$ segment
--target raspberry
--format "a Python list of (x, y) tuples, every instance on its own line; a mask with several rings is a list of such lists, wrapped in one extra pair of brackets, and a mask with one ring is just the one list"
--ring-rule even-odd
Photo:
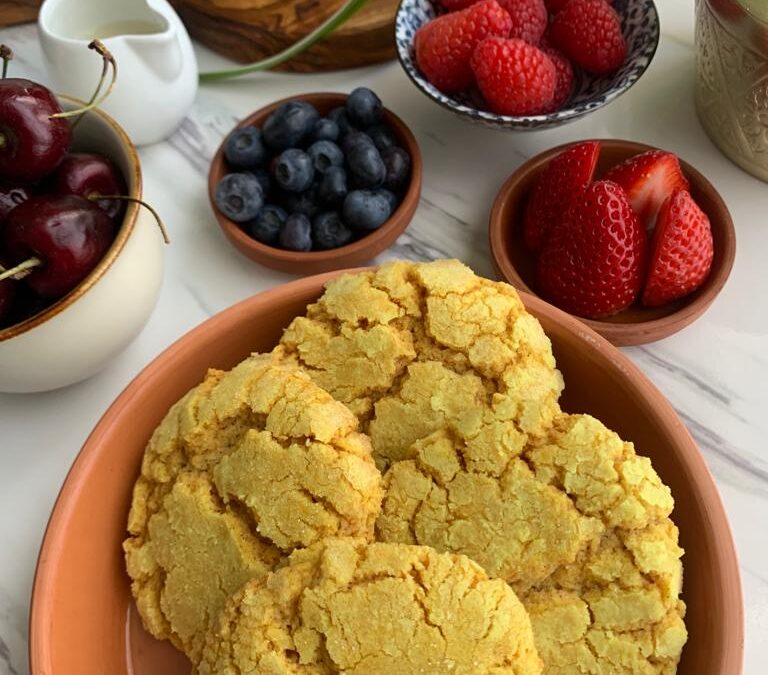
[(539, 49), (519, 39), (508, 39), (493, 37), (481, 42), (473, 54), (471, 63), (479, 88), (490, 108), (495, 113), (507, 115), (519, 115), (534, 114), (550, 104), (555, 93), (556, 69), (551, 59)]
[(467, 88), (472, 84), (472, 71), (470, 61), (475, 48), (481, 41), (490, 36), (505, 36), (509, 34), (512, 24), (510, 16), (499, 4), (496, 0), (483, 0), (463, 10), (439, 17), (420, 28), (415, 35), (415, 53), (418, 66), (429, 82), (445, 93), (454, 93)]
[(478, 0), (440, 0), (440, 5), (450, 12), (465, 9), (470, 6), (478, 2)]
[(548, 24), (548, 13), (543, 0), (499, 0), (500, 5), (509, 13), (512, 20), (512, 27), (509, 37), (522, 39), (532, 44), (537, 44), (544, 34)]
[(624, 63), (627, 52), (627, 45), (623, 37), (620, 19), (613, 7), (604, 0), (569, 0), (562, 10), (555, 16), (550, 32), (550, 37), (554, 45), (572, 61), (587, 71), (596, 74), (612, 74)]
[(571, 96), (574, 85), (574, 74), (572, 66), (570, 62), (563, 54), (552, 48), (541, 47), (541, 49), (552, 61), (556, 69), (556, 80), (554, 97), (551, 102), (540, 111), (542, 113), (549, 113), (561, 109)]
[[(546, 6), (550, 13), (555, 14), (562, 10), (565, 6), (569, 0), (545, 0)], [(465, 6), (471, 2), (476, 0), (463, 0)], [(612, 4), (612, 0), (602, 0), (608, 4)], [(447, 0), (447, 2), (451, 2), (451, 0)]]

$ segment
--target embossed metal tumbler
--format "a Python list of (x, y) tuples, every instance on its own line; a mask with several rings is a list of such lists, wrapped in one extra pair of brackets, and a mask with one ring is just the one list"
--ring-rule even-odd
[(768, 0), (696, 0), (696, 36), (697, 58), (696, 106), (702, 124), (712, 140), (726, 156), (751, 174), (768, 182)]

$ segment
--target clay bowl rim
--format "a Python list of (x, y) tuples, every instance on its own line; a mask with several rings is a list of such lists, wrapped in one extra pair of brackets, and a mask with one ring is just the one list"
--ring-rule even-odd
[[(29, 618), (29, 662), (31, 675), (44, 675), (43, 665), (51, 664), (52, 654), (47, 630), (54, 600), (51, 590), (56, 584), (57, 559), (66, 545), (67, 520), (75, 506), (75, 499), (87, 486), (92, 464), (103, 450), (100, 443), (112, 424), (161, 379), (172, 376), (177, 365), (202, 342), (224, 330), (234, 330), (244, 310), (254, 311), (254, 307), (267, 308), (311, 289), (319, 294), (326, 282), (345, 273), (360, 271), (367, 268), (352, 268), (306, 277), (255, 295), (220, 312), (185, 334), (149, 363), (128, 385), (112, 403), (91, 432), (70, 468), (53, 507), (42, 542), (35, 571)], [(694, 440), (669, 402), (642, 371), (625, 355), (579, 320), (536, 297), (523, 292), (520, 296), (529, 310), (535, 315), (557, 324), (576, 339), (586, 353), (600, 358), (610, 370), (643, 400), (654, 405), (646, 405), (649, 419), (667, 431), (672, 445), (678, 449), (681, 461), (697, 479), (693, 483), (702, 504), (706, 504), (717, 570), (721, 573), (713, 582), (720, 585), (726, 580), (729, 592), (722, 591), (724, 608), (719, 620), (729, 639), (722, 643), (734, 646), (720, 655), (720, 674), (741, 673), (743, 668), (744, 611), (740, 569), (731, 528), (716, 484)]]
[[(0, 329), (0, 344), (10, 340), (31, 330), (57, 316), (83, 297), (106, 273), (122, 252), (135, 227), (140, 207), (138, 203), (129, 202), (114, 240), (107, 251), (97, 265), (80, 284), (67, 294), (40, 312), (19, 323)], [(137, 149), (122, 127), (109, 115), (99, 108), (94, 108), (85, 114), (97, 116), (110, 127), (125, 151), (128, 162), (130, 174), (123, 176), (128, 190), (128, 195), (133, 198), (142, 199), (142, 174)], [(85, 106), (86, 102), (69, 96), (56, 94), (56, 98), (63, 103), (65, 109)]]
[(316, 105), (343, 106), (349, 94), (338, 92), (315, 92), (289, 96), (276, 101), (253, 112), (235, 125), (224, 138), (211, 161), (208, 177), (208, 196), (210, 205), (219, 226), (233, 245), (255, 262), (271, 260), (282, 270), (294, 268), (298, 273), (305, 264), (317, 270), (320, 265), (332, 265), (337, 260), (347, 264), (372, 258), (387, 248), (410, 224), (421, 197), (423, 169), (423, 160), (419, 144), (414, 134), (401, 118), (388, 108), (384, 107), (384, 118), (411, 156), (411, 177), (409, 186), (397, 208), (386, 222), (377, 229), (355, 241), (339, 248), (322, 251), (296, 252), (266, 245), (250, 237), (238, 224), (222, 215), (215, 206), (214, 193), (217, 183), (227, 172), (223, 149), (227, 137), (234, 129), (256, 124), (260, 127), (268, 115), (285, 103), (298, 100)]
[[(622, 322), (574, 317), (617, 346), (634, 346), (656, 341), (672, 335), (691, 324), (707, 310), (726, 284), (734, 264), (736, 249), (736, 235), (732, 217), (720, 193), (702, 173), (683, 159), (679, 158), (683, 172), (698, 192), (707, 193), (714, 207), (708, 214), (713, 229), (722, 232), (725, 245), (716, 254), (712, 270), (704, 285), (681, 302), (686, 303), (667, 315), (642, 321)], [(629, 140), (602, 138), (567, 142), (537, 154), (518, 167), (499, 189), (492, 208), (489, 221), (489, 239), (493, 265), (500, 278), (524, 292), (541, 297), (520, 275), (508, 252), (508, 248), (514, 244), (514, 236), (507, 234), (510, 229), (504, 217), (508, 202), (518, 195), (519, 185), (532, 175), (540, 172), (553, 157), (574, 144), (594, 140), (601, 144), (601, 153), (607, 148), (621, 150), (634, 154), (661, 149), (654, 146)]]

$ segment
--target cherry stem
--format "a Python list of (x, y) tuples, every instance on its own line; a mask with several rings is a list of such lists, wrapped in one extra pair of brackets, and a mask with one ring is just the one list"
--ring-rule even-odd
[(17, 280), (19, 280), (30, 274), (32, 269), (42, 265), (43, 263), (38, 257), (32, 257), (15, 266), (0, 273), (0, 281), (12, 277)]
[(170, 239), (162, 219), (154, 208), (146, 202), (140, 199), (122, 195), (107, 195), (93, 194), (87, 198), (92, 201), (109, 200), (120, 200), (138, 204), (146, 208), (153, 215), (160, 230), (165, 244), (170, 244)]
[[(50, 116), (51, 119), (58, 118), (66, 118), (80, 116), (101, 104), (111, 93), (114, 87), (117, 77), (117, 64), (114, 57), (101, 41), (95, 39), (88, 44), (88, 48), (93, 50), (100, 54), (103, 60), (103, 64), (101, 76), (96, 89), (87, 104), (80, 108), (73, 110), (54, 114)], [(105, 92), (99, 96), (110, 66), (112, 71), (112, 75), (110, 83)]]
[(0, 44), (0, 60), (1, 58), (3, 63), (2, 68), (2, 79), (6, 79), (9, 64), (13, 57), (13, 52), (8, 46), (4, 44)]

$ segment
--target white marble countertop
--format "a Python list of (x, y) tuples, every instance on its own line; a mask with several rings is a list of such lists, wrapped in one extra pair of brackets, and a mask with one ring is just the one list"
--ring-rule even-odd
[[(746, 609), (745, 674), (768, 673), (768, 453), (768, 416), (762, 406), (768, 404), (768, 266), (764, 260), (768, 249), (768, 186), (741, 171), (718, 152), (698, 124), (693, 105), (693, 0), (664, 0), (658, 3), (662, 22), (662, 43), (650, 70), (626, 96), (583, 120), (552, 131), (515, 135), (470, 126), (429, 101), (412, 86), (396, 63), (374, 68), (312, 76), (269, 74), (202, 88), (183, 126), (166, 142), (141, 149), (146, 198), (161, 212), (174, 240), (166, 252), (165, 282), (157, 309), (140, 337), (99, 376), (58, 392), (21, 396), (0, 395), (0, 675), (27, 674), (27, 615), (35, 564), (46, 522), (60, 486), (84, 439), (115, 396), (160, 351), (205, 318), (252, 294), (290, 280), (288, 276), (259, 267), (232, 249), (214, 222), (205, 190), (208, 161), (225, 133), (237, 119), (275, 99), (301, 92), (329, 90), (348, 91), (362, 83), (371, 87), (411, 126), (421, 144), (425, 162), (423, 199), (411, 227), (383, 257), (421, 258), (458, 257), (486, 276), (492, 276), (486, 233), (489, 207), (500, 184), (526, 158), (558, 143), (588, 137), (617, 137), (645, 142), (673, 150), (705, 173), (728, 202), (737, 228), (738, 252), (730, 282), (706, 315), (682, 333), (649, 346), (625, 350), (672, 401), (695, 437), (717, 481), (731, 522), (741, 563)], [(0, 41), (11, 44), (16, 54), (14, 71), (45, 82), (35, 27), (27, 25), (0, 31)], [(203, 69), (224, 63), (207, 50), (197, 50)]]

